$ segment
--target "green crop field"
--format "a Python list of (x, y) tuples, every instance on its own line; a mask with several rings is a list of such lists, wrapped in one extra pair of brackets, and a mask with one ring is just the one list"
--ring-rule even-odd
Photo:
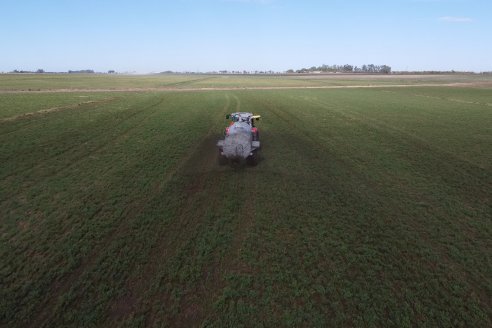
[[(177, 76), (134, 76), (2, 75), (0, 79), (0, 327), (188, 326), (425, 327), (491, 327), (492, 321), (492, 87), (489, 77), (406, 78)], [(262, 145), (258, 166), (218, 166), (215, 145), (227, 123), (223, 116), (233, 111), (249, 111), (263, 115), (259, 126)], [(376, 85), (370, 88), (307, 89), (302, 87)], [(228, 90), (198, 90), (203, 87), (232, 87)], [(265, 87), (265, 90), (237, 90), (241, 87)], [(454, 82), (467, 82), (466, 86), (442, 86)], [(266, 90), (270, 87), (300, 87), (296, 89)], [(155, 91), (161, 87), (183, 89)], [(404, 82), (409, 87), (390, 87)]]
[(142, 91), (152, 91), (152, 89), (212, 88), (285, 87), (310, 87), (360, 85), (358, 86), (402, 84), (406, 85), (460, 83), (484, 83), (487, 87), (491, 87), (492, 79), (490, 75), (397, 75), (356, 75), (352, 74), (310, 75), (296, 75), (292, 76), (278, 75), (253, 76), (243, 75), (208, 75), (204, 74), (186, 75), (168, 75), (164, 74), (146, 75), (118, 75), (96, 74), (0, 74), (0, 91), (54, 91), (58, 90), (91, 91), (109, 91), (113, 90), (126, 91), (138, 89)]

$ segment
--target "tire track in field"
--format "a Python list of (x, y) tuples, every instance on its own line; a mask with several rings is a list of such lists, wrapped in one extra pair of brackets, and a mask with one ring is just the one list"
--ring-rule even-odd
[[(45, 308), (54, 308), (57, 304), (58, 298), (70, 290), (72, 282), (79, 280), (83, 273), (96, 265), (98, 254), (109, 245), (120, 235), (127, 230), (137, 215), (147, 204), (149, 199), (142, 196), (127, 207), (120, 217), (127, 219), (125, 220), (114, 221), (121, 222), (114, 228), (106, 233), (107, 238), (96, 246), (92, 253), (85, 258), (76, 270), (73, 271), (60, 282), (54, 283), (51, 294), (53, 295), (49, 302), (39, 306)], [(182, 165), (179, 163), (185, 163), (194, 152), (192, 151), (165, 174), (167, 175), (152, 187), (153, 191), (149, 194), (159, 194), (161, 190), (178, 171)], [(41, 314), (38, 314), (36, 322), (48, 322), (50, 314), (45, 311), (39, 310)], [(93, 216), (97, 215), (101, 208), (93, 215)], [(209, 132), (213, 130), (212, 127)]]
[[(130, 314), (152, 304), (148, 299), (154, 300), (160, 297), (151, 293), (147, 295), (157, 272), (171, 260), (178, 250), (182, 248), (190, 241), (182, 236), (192, 236), (197, 227), (204, 223), (198, 221), (210, 208), (215, 209), (218, 204), (218, 190), (219, 186), (217, 172), (213, 170), (216, 164), (216, 153), (215, 149), (217, 125), (213, 125), (206, 134), (203, 141), (186, 156), (180, 162), (163, 184), (176, 175), (190, 175), (190, 185), (186, 185), (181, 192), (186, 195), (184, 204), (179, 209), (174, 220), (165, 223), (160, 227), (159, 238), (153, 247), (142, 274), (136, 278), (128, 277), (126, 284), (127, 294), (114, 300), (108, 307), (109, 311), (106, 324), (110, 325), (123, 320)], [(208, 206), (195, 207), (203, 195), (206, 186), (207, 200)], [(230, 109), (230, 97), (226, 94), (226, 103), (223, 109), (224, 114)], [(156, 318), (149, 318), (148, 321), (154, 321)], [(155, 190), (155, 194), (159, 194), (159, 190)], [(169, 301), (164, 298), (164, 302)]]
[[(87, 269), (93, 267), (97, 260), (99, 253), (112, 243), (112, 241), (126, 229), (127, 229), (131, 220), (122, 220), (122, 218), (134, 218), (147, 203), (147, 199), (142, 196), (126, 208), (120, 216), (120, 220), (114, 220), (119, 223), (113, 229), (107, 232), (105, 240), (101, 242), (93, 249), (91, 254), (81, 261), (78, 267), (59, 281), (57, 281), (52, 284), (50, 292), (48, 292), (49, 298), (36, 307), (38, 309), (32, 312), (38, 313), (32, 323), (46, 323), (49, 319), (49, 315), (53, 315), (53, 313), (50, 314), (48, 309), (53, 309), (58, 301), (61, 295), (65, 294)], [(95, 151), (102, 149), (106, 145), (136, 129), (158, 111), (157, 109), (149, 115), (145, 117), (138, 125), (135, 125), (97, 149)], [(168, 181), (177, 170), (171, 169), (165, 177), (163, 181), (156, 183), (152, 189), (157, 192), (161, 189), (162, 185)], [(93, 219), (104, 208), (104, 202), (87, 220)], [(146, 108), (146, 110), (157, 107), (165, 100), (161, 99), (159, 102)], [(85, 198), (86, 202), (93, 196), (88, 194)]]
[[(138, 126), (143, 124), (143, 122), (151, 118), (159, 109), (156, 109), (147, 117), (140, 121), (136, 126), (132, 126), (132, 128), (124, 131), (126, 134), (130, 133), (130, 130), (136, 129)], [(4, 199), (0, 204), (3, 205), (11, 200), (16, 200), (14, 199), (23, 193), (22, 187), (17, 193), (10, 193), (11, 198)], [(101, 204), (91, 215), (86, 218), (86, 221), (91, 220), (95, 217), (102, 211), (104, 207), (104, 203)], [(91, 203), (95, 201), (92, 194), (86, 194), (81, 200), (82, 203)], [(31, 184), (29, 188), (45, 180), (44, 179), (58, 175), (62, 173), (62, 169), (54, 174), (47, 176), (45, 176), (43, 180), (34, 182)], [(64, 229), (60, 232), (63, 236), (66, 232), (66, 228), (71, 229), (75, 228), (71, 225), (65, 225), (61, 225), (59, 229)], [(158, 106), (163, 100), (161, 99), (158, 103), (145, 107), (144, 110), (147, 110), (155, 106)], [(40, 223), (41, 221), (38, 220), (31, 222), (31, 229), (36, 229), (36, 223)], [(123, 135), (116, 136), (114, 140), (110, 140), (107, 144), (123, 136)], [(131, 114), (132, 117), (141, 112)], [(89, 156), (94, 153), (91, 152), (85, 156)], [(0, 227), (0, 231), (3, 230), (4, 226)], [(71, 211), (70, 217), (74, 215)], [(123, 120), (127, 120), (130, 118), (128, 117)], [(5, 208), (9, 208), (9, 206), (5, 206)], [(71, 163), (74, 165), (76, 163)], [(97, 138), (95, 137), (90, 139)], [(7, 226), (4, 227), (7, 228)]]
[[(203, 190), (207, 189), (211, 196), (208, 196), (208, 206), (215, 206), (216, 198), (210, 197), (217, 194), (217, 180), (210, 172), (215, 162), (215, 152), (210, 151), (215, 147), (215, 135), (208, 135), (202, 143), (198, 144), (196, 148), (183, 159), (159, 186), (152, 193), (159, 196), (164, 186), (176, 176), (184, 174), (193, 168), (198, 169), (199, 173), (192, 173), (190, 177), (190, 183), (183, 186), (184, 203), (178, 210), (174, 219), (163, 223), (158, 227), (159, 231), (153, 233), (159, 236), (155, 243), (151, 246), (150, 253), (146, 258), (142, 274), (136, 277), (129, 277), (125, 284), (125, 294), (111, 301), (108, 305), (106, 324), (110, 326), (127, 318), (127, 316), (135, 311), (142, 309), (149, 301), (150, 296), (141, 297), (151, 286), (160, 267), (164, 266), (174, 256), (176, 252), (189, 242), (189, 238), (201, 223), (198, 219), (202, 218), (209, 207), (196, 207), (203, 195)], [(137, 262), (127, 269), (134, 273)], [(208, 154), (203, 157), (205, 148)], [(210, 188), (210, 180), (212, 183)]]
[[(415, 220), (410, 214), (406, 214), (400, 223), (412, 227), (409, 236), (413, 235), (436, 254), (449, 269), (454, 272), (450, 274), (452, 280), (462, 281), (466, 282), (466, 288), (478, 297), (483, 304), (490, 305), (490, 298), (487, 298), (487, 292), (476, 286), (483, 286), (484, 279), (477, 279), (474, 275), (469, 273), (467, 269), (449, 257), (449, 251), (443, 248), (439, 241), (431, 239), (422, 228), (422, 224)], [(338, 162), (340, 167), (344, 168), (348, 172), (355, 177), (358, 182), (358, 192), (363, 202), (369, 204), (378, 204), (382, 198), (388, 203), (388, 197), (382, 192), (381, 187), (373, 183), (370, 179), (353, 168), (350, 162), (335, 156), (326, 156), (331, 161)], [(391, 201), (390, 206), (386, 205), (382, 213), (377, 206), (372, 210), (376, 213), (386, 216), (401, 217), (402, 213), (406, 213), (406, 209), (396, 201)], [(306, 152), (309, 156), (309, 149), (331, 153), (330, 149), (325, 146), (321, 141), (316, 139), (305, 131), (303, 131), (304, 136), (314, 147), (296, 147), (300, 153)], [(295, 120), (284, 119), (278, 111), (272, 107), (267, 108), (273, 113), (282, 121), (291, 126), (290, 130), (301, 131), (301, 129), (295, 124)], [(423, 257), (424, 263), (434, 271), (435, 264), (431, 258)], [(343, 186), (343, 182), (339, 180), (336, 184)], [(295, 141), (288, 146), (293, 147), (296, 142)], [(336, 182), (338, 177), (333, 177), (336, 179), (330, 183)]]
[[(130, 228), (131, 223), (133, 223), (136, 217), (147, 204), (149, 198), (141, 198), (127, 207), (120, 217), (120, 223), (116, 224), (114, 229), (106, 233), (106, 238), (93, 249), (92, 253), (84, 258), (75, 270), (65, 275), (61, 281), (55, 282), (52, 286), (49, 292), (49, 298), (45, 303), (38, 306), (39, 310), (33, 312), (37, 314), (32, 322), (27, 326), (33, 326), (34, 323), (39, 323), (40, 326), (50, 326), (50, 321), (56, 315), (55, 311), (60, 302), (61, 297), (72, 289), (85, 273), (93, 270), (98, 263), (99, 255), (103, 250), (108, 248), (114, 241)], [(163, 180), (163, 184), (169, 181), (174, 172), (170, 172)], [(157, 193), (161, 188), (161, 183), (154, 185), (153, 190)], [(98, 210), (92, 217), (92, 218), (100, 212)]]
[[(232, 235), (232, 239), (226, 253), (222, 258), (215, 254), (209, 262), (210, 263), (202, 268), (202, 279), (185, 292), (179, 303), (179, 313), (168, 320), (177, 327), (184, 327), (201, 326), (210, 316), (213, 311), (215, 301), (219, 298), (223, 290), (227, 285), (226, 276), (231, 273), (240, 273), (251, 272), (252, 270), (240, 257), (243, 245), (250, 231), (255, 223), (255, 203), (256, 199), (257, 183), (256, 179), (251, 177), (246, 172), (236, 173), (232, 191), (228, 192), (235, 192), (241, 200), (241, 206), (238, 210), (239, 212), (235, 219)], [(214, 207), (218, 206), (220, 202), (216, 201)]]
[[(399, 128), (389, 125), (377, 120), (352, 111), (350, 107), (342, 108), (339, 107), (335, 108), (328, 103), (322, 101), (311, 99), (303, 99), (303, 101), (307, 101), (317, 106), (329, 109), (333, 113), (342, 118), (348, 119), (352, 121), (356, 121), (361, 125), (366, 126), (379, 133), (388, 134), (393, 137), (403, 136), (419, 145), (418, 149), (424, 149), (433, 154), (437, 154), (443, 158), (442, 163), (447, 163), (446, 157), (454, 158), (454, 160), (474, 167), (475, 171), (485, 172), (486, 168), (483, 167), (477, 164), (439, 147), (435, 145), (431, 145), (427, 140), (423, 138)], [(474, 179), (476, 184), (484, 184), (481, 178), (473, 175), (472, 179)], [(407, 157), (413, 161), (415, 160), (411, 157)]]
[(197, 82), (200, 82), (209, 80), (213, 79), (217, 79), (218, 78), (214, 76), (211, 76), (207, 77), (196, 79), (189, 80), (172, 83), (163, 84), (167, 87), (172, 86), (178, 86), (182, 85), (193, 84)]
[(256, 218), (256, 205), (258, 189), (258, 175), (253, 175), (251, 178), (248, 173), (242, 181), (241, 179), (239, 188), (243, 190), (243, 196), (247, 196), (243, 205), (233, 234), (234, 238), (231, 244), (229, 252), (226, 256), (222, 265), (223, 267), (228, 268), (232, 272), (250, 271), (240, 258), (241, 252), (248, 234), (255, 224)]
[[(85, 221), (90, 221), (95, 217), (103, 210), (105, 206), (104, 202), (100, 198), (98, 202), (102, 204), (89, 216), (85, 218)], [(93, 197), (93, 193), (89, 194), (86, 194), (81, 200), (82, 203), (92, 203), (95, 201)], [(67, 225), (65, 224), (60, 226), (61, 228), (59, 229), (65, 229), (59, 233), (64, 235), (67, 231), (66, 228), (68, 228), (72, 230), (75, 229), (73, 225)], [(107, 198), (107, 197), (103, 192), (103, 200)], [(101, 190), (102, 187), (98, 187), (97, 190)], [(70, 212), (70, 218), (74, 214)], [(31, 228), (35, 228), (35, 226), (31, 224)], [(169, 137), (164, 140), (167, 140), (171, 138), (172, 137)], [(149, 117), (146, 119), (150, 119), (150, 115)]]
[(0, 119), (0, 125), (4, 125), (10, 123), (14, 123), (25, 122), (25, 124), (20, 125), (16, 124), (16, 129), (0, 133), (0, 136), (2, 136), (14, 133), (21, 131), (26, 128), (30, 127), (30, 123), (34, 122), (32, 119), (45, 116), (48, 114), (68, 110), (73, 110), (78, 109), (82, 110), (97, 109), (99, 105), (104, 104), (110, 103), (116, 100), (121, 99), (121, 97), (111, 97), (106, 99), (85, 102), (64, 106), (53, 107), (46, 109), (42, 109), (38, 111), (27, 113), (22, 114)]
[[(223, 289), (227, 284), (225, 277), (231, 273), (240, 273), (251, 272), (252, 270), (240, 257), (244, 244), (248, 234), (255, 225), (256, 211), (255, 205), (258, 188), (257, 180), (258, 176), (255, 172), (256, 168), (238, 167), (233, 177), (233, 181), (224, 182), (231, 187), (223, 192), (233, 194), (236, 199), (239, 199), (240, 208), (237, 209), (238, 213), (234, 218), (235, 221), (232, 230), (232, 239), (227, 248), (227, 252), (221, 258), (217, 253), (213, 255), (213, 260), (208, 261), (210, 264), (202, 267), (202, 280), (196, 283), (191, 289), (187, 290), (183, 297), (179, 303), (179, 314), (169, 319), (175, 326), (180, 327), (201, 326), (213, 311), (214, 303), (220, 295)], [(239, 112), (241, 104), (240, 100), (237, 96), (233, 96), (236, 101), (236, 111)], [(217, 206), (221, 203), (218, 201), (214, 201), (212, 209), (215, 213)], [(216, 187), (220, 183), (215, 183)]]
[(463, 100), (459, 99), (450, 98), (434, 96), (419, 94), (413, 94), (414, 96), (419, 97), (426, 98), (430, 99), (443, 100), (456, 103), (463, 104), (470, 104), (474, 105), (487, 106), (492, 107), (492, 103), (484, 103), (472, 101)]
[[(191, 197), (187, 197), (186, 204), (181, 210), (177, 220), (178, 226), (172, 225), (162, 232), (162, 241), (151, 257), (158, 259), (144, 270), (145, 274), (136, 285), (129, 285), (131, 292), (127, 296), (122, 298), (112, 306), (112, 321), (121, 321), (125, 316), (118, 309), (124, 309), (127, 315), (136, 309), (148, 308), (155, 304), (165, 304), (163, 308), (171, 308), (177, 305), (165, 294), (155, 292), (141, 298), (137, 306), (134, 299), (128, 302), (128, 298), (135, 298), (139, 290), (149, 290), (153, 273), (158, 271), (157, 267), (165, 267), (168, 260), (172, 260), (178, 250), (184, 249), (191, 241), (183, 238), (182, 236), (197, 236), (204, 223), (195, 221), (209, 211), (216, 212), (220, 203), (218, 198), (220, 182), (223, 177), (220, 172), (212, 172), (212, 168), (216, 165), (214, 161), (214, 151), (206, 150), (214, 147), (215, 140), (213, 140), (210, 147), (201, 147), (208, 152), (199, 156), (203, 161), (197, 166), (206, 165), (206, 174), (200, 174), (196, 181), (189, 189), (200, 191), (197, 193), (193, 193)], [(234, 229), (234, 238), (227, 254), (223, 260), (218, 259), (209, 262), (213, 263), (202, 268), (202, 280), (189, 286), (179, 301), (179, 313), (166, 318), (166, 322), (172, 322), (174, 326), (189, 326), (197, 325), (204, 320), (214, 301), (217, 297), (225, 284), (224, 273), (229, 270), (237, 256), (249, 230), (253, 223), (254, 211), (254, 199), (249, 198), (241, 208), (241, 212)], [(244, 185), (248, 186), (253, 183), (255, 188), (246, 187), (246, 195), (256, 190), (256, 180), (245, 179), (242, 174), (235, 176), (235, 188), (229, 192), (238, 192), (244, 196)], [(197, 209), (193, 208), (202, 196), (199, 192), (206, 188), (208, 196), (207, 201), (208, 206)], [(158, 319), (151, 309), (146, 325), (152, 326)], [(133, 304), (130, 311), (127, 307), (128, 303)], [(165, 258), (160, 257), (159, 254), (165, 254)], [(239, 100), (235, 98), (237, 107)], [(238, 269), (245, 266), (237, 265)], [(228, 111), (228, 107), (223, 110)]]
[[(80, 147), (90, 141), (95, 140), (99, 138), (107, 132), (107, 130), (100, 129), (102, 130), (100, 133), (91, 135), (89, 138), (81, 140), (79, 143), (67, 148), (51, 157), (46, 158), (45, 162), (61, 156), (67, 152)], [(150, 109), (154, 108), (160, 105), (165, 100), (162, 98), (156, 103), (152, 104), (132, 113), (118, 122), (113, 128), (119, 126), (123, 124), (142, 113), (144, 113)], [(9, 175), (17, 174), (42, 166), (42, 162), (32, 167), (27, 169), (14, 172)], [(120, 135), (122, 135), (136, 128), (136, 125), (121, 132)], [(136, 123), (139, 125), (150, 117), (145, 117)], [(149, 114), (149, 116), (154, 114), (158, 111), (156, 110)], [(2, 180), (7, 178), (8, 176), (2, 178)], [(116, 139), (118, 136), (112, 138)]]
[(83, 109), (79, 106), (90, 105), (98, 105), (107, 103), (112, 101), (118, 99), (117, 97), (110, 97), (105, 99), (88, 101), (74, 104), (62, 106), (57, 106), (32, 112), (25, 113), (8, 117), (2, 118), (0, 119), (0, 123), (14, 121), (22, 119), (36, 118), (34, 117), (66, 110), (77, 109)]
[[(107, 133), (107, 130), (101, 129), (98, 133), (92, 134), (87, 138), (82, 140), (78, 143), (68, 147), (57, 153), (52, 156), (46, 158), (37, 164), (32, 167), (15, 171), (1, 178), (0, 181), (5, 180), (12, 176), (34, 170), (40, 167), (44, 166), (45, 162), (55, 159), (62, 156), (68, 152), (75, 149), (79, 148), (83, 145), (91, 141), (96, 140), (106, 133)], [(118, 122), (114, 127), (120, 126), (128, 121), (133, 118), (162, 103), (163, 100), (160, 100), (159, 102), (146, 107), (129, 115), (123, 119)], [(132, 127), (128, 129), (121, 132), (122, 135), (127, 131), (133, 129)], [(145, 118), (141, 121), (138, 122), (141, 123)]]
[[(7, 198), (0, 200), (0, 206), (4, 206), (4, 203), (21, 194), (24, 190), (29, 189), (47, 179), (59, 176), (67, 170), (77, 165), (80, 161), (97, 153), (106, 148), (110, 145), (128, 136), (131, 132), (136, 130), (158, 112), (158, 106), (163, 103), (164, 99), (162, 97), (158, 102), (146, 107), (139, 111), (120, 121), (118, 125), (122, 124), (141, 113), (143, 113), (151, 109), (155, 109), (153, 111), (128, 128), (122, 131), (117, 135), (110, 138), (105, 142), (94, 148), (77, 156), (73, 157), (69, 163), (61, 167), (56, 171), (51, 174), (43, 175), (42, 179), (33, 181), (29, 184), (24, 184), (21, 189), (19, 189), (17, 193), (9, 193), (9, 198)], [(12, 179), (16, 179), (16, 175), (35, 170), (40, 168), (46, 166), (46, 162), (51, 161), (62, 156), (72, 150), (83, 147), (82, 145), (92, 140), (95, 140), (101, 137), (106, 131), (104, 131), (87, 139), (83, 142), (76, 144), (55, 155), (50, 157), (30, 168), (17, 171), (10, 174), (1, 179), (2, 183), (10, 178)]]
[[(202, 145), (207, 151), (207, 155), (199, 151), (202, 162), (198, 165), (200, 172), (194, 176), (194, 181), (186, 187), (186, 200), (183, 206), (179, 211), (173, 225), (164, 231), (160, 242), (151, 258), (159, 259), (155, 263), (154, 271), (149, 270), (149, 272), (157, 272), (159, 267), (163, 266), (170, 261), (176, 260), (177, 255), (179, 258), (181, 252), (185, 251), (188, 245), (195, 242), (200, 235), (200, 231), (205, 228), (205, 222), (201, 221), (209, 211), (215, 212), (219, 204), (219, 188), (221, 179), (219, 171), (212, 171), (216, 165), (215, 136), (211, 137)], [(195, 316), (201, 311), (186, 302), (189, 295), (197, 295), (197, 290), (189, 291), (184, 290), (179, 307), (183, 314)], [(159, 303), (163, 302), (164, 306), (170, 308), (175, 304), (168, 296), (158, 293), (149, 298), (154, 301), (149, 304), (155, 304), (159, 299)], [(151, 312), (147, 321), (152, 326), (157, 320), (156, 314)], [(170, 320), (175, 326), (180, 326), (180, 318), (179, 316)], [(204, 206), (196, 207), (205, 196), (206, 201)], [(146, 290), (151, 286), (145, 286), (140, 290)], [(196, 162), (191, 165), (197, 167)], [(149, 276), (149, 282), (152, 281)]]
[(239, 98), (235, 95), (233, 96), (236, 102), (236, 105), (235, 112), (240, 112), (241, 107), (241, 103)]
[[(269, 102), (265, 102), (262, 106), (266, 112), (272, 113), (275, 117), (275, 130), (269, 139), (276, 148), (285, 149), (296, 155), (296, 161), (300, 162), (299, 167), (310, 171), (306, 177), (315, 179), (312, 188), (317, 189), (316, 184), (324, 184), (330, 186), (320, 192), (324, 195), (333, 194), (339, 194), (338, 198), (350, 199), (356, 204), (362, 196), (354, 195), (354, 191), (347, 192), (345, 185), (346, 180), (357, 174), (352, 167), (332, 154), (322, 156), (323, 148), (318, 141), (309, 134), (310, 128), (302, 125), (298, 116), (293, 115)], [(291, 168), (280, 167), (279, 169), (271, 167), (280, 178), (277, 188), (287, 190), (297, 187), (288, 181), (290, 174), (295, 178), (298, 174), (304, 180), (304, 173), (291, 172)], [(295, 244), (295, 240), (303, 237), (304, 231), (283, 226), (289, 230), (276, 232), (281, 236), (281, 240), (287, 244)], [(328, 267), (336, 265), (333, 259), (333, 254), (325, 250), (319, 250), (317, 245), (313, 254), (322, 253), (318, 256), (326, 256), (320, 260), (329, 263)], [(325, 316), (335, 316), (338, 307), (314, 302), (315, 306), (321, 307)], [(267, 205), (273, 213), (269, 216), (275, 218), (282, 217), (283, 207)], [(329, 161), (334, 161), (345, 170), (340, 174), (331, 174)], [(358, 193), (369, 193), (370, 188), (365, 181), (358, 181)], [(273, 274), (269, 267), (263, 268), (267, 275)], [(274, 313), (278, 321), (282, 320), (281, 314)], [(287, 249), (286, 255), (296, 254)], [(342, 304), (345, 313), (349, 313), (348, 309)], [(266, 202), (266, 197), (263, 197), (262, 201)], [(303, 247), (310, 247), (305, 243)], [(311, 296), (316, 300), (316, 295)], [(272, 241), (265, 239), (267, 243)]]
[[(476, 286), (482, 286), (482, 281), (486, 280), (486, 277), (477, 278), (472, 274), (461, 264), (452, 259), (449, 255), (449, 251), (437, 240), (432, 239), (421, 227), (426, 225), (413, 217), (409, 216), (405, 223), (412, 228), (414, 233), (437, 254), (445, 265), (453, 270), (454, 274), (460, 276), (460, 279), (467, 282), (467, 288), (479, 297), (480, 301), (485, 304), (490, 308), (491, 300), (487, 295), (486, 291)], [(385, 186), (381, 186), (355, 169), (349, 161), (334, 156), (330, 156), (331, 161), (339, 162), (342, 167), (355, 176), (363, 185), (359, 185), (359, 191), (363, 193), (369, 199), (373, 199), (375, 204), (380, 199), (384, 199), (388, 202), (386, 195), (382, 194), (381, 190)], [(291, 126), (293, 130), (299, 131), (308, 140), (316, 146), (315, 149), (322, 149), (326, 152), (331, 153), (331, 150), (320, 140), (306, 131), (302, 130), (293, 123), (291, 123), (296, 121), (294, 116), (290, 120), (285, 118), (273, 107), (267, 108), (281, 120)], [(406, 212), (406, 208), (397, 202), (392, 201), (390, 213), (394, 212), (396, 217)], [(401, 188), (405, 188), (407, 194), (413, 194), (413, 190), (402, 184)], [(470, 233), (475, 237), (475, 232), (470, 232), (466, 225), (459, 230)], [(284, 111), (287, 116), (292, 115)], [(433, 265), (430, 261), (427, 265)], [(457, 222), (455, 221), (449, 223), (452, 224)], [(440, 215), (441, 218), (446, 216)], [(424, 260), (429, 261), (429, 259)]]
[[(363, 115), (352, 111), (348, 107), (343, 110), (339, 108), (335, 108), (324, 102), (311, 99), (306, 99), (313, 104), (327, 108), (341, 117), (356, 121), (361, 125), (366, 126), (383, 134), (388, 134), (394, 137), (402, 136), (411, 141), (409, 145), (413, 148), (416, 148), (427, 151), (428, 153), (436, 155), (441, 158), (441, 163), (447, 163), (447, 159), (451, 158), (457, 162), (461, 162), (473, 167), (475, 172), (476, 171), (482, 172), (481, 176), (486, 176), (487, 169), (467, 159), (457, 155), (438, 146), (433, 144), (430, 144), (428, 140), (408, 132), (403, 129), (397, 127)], [(484, 183), (483, 178), (477, 175), (470, 175), (468, 171), (460, 170), (470, 178), (473, 179), (475, 184), (484, 186), (483, 190), (486, 190), (486, 183)], [(416, 161), (410, 156), (406, 157), (412, 161)], [(418, 148), (413, 144), (418, 144)]]
[[(483, 191), (487, 190), (486, 186), (490, 183), (484, 180), (480, 175), (487, 176), (486, 169), (474, 163), (462, 158), (439, 147), (432, 145), (425, 139), (405, 131), (396, 127), (385, 124), (377, 120), (352, 112), (348, 112), (351, 108), (346, 108), (348, 111), (341, 110), (340, 108), (333, 108), (327, 103), (310, 99), (308, 101), (314, 104), (328, 109), (343, 118), (356, 121), (359, 125), (366, 126), (382, 134), (389, 135), (393, 138), (403, 137), (407, 138), (410, 142), (408, 146), (434, 155), (434, 157), (439, 158), (441, 165), (445, 165), (450, 172), (456, 170), (461, 174), (467, 176), (467, 181), (472, 181), (475, 186), (481, 186)], [(476, 196), (470, 196), (466, 190), (456, 194), (455, 196), (459, 195), (462, 200), (466, 200), (467, 204), (472, 206), (477, 200), (476, 193), (472, 193)], [(474, 169), (466, 170), (461, 167), (455, 169), (456, 165), (451, 166), (448, 164), (449, 158), (462, 163), (470, 165)], [(408, 153), (403, 153), (405, 159), (412, 163), (416, 163), (416, 159)], [(472, 236), (475, 236), (476, 232), (473, 232), (467, 224), (461, 228)], [(485, 205), (487, 201), (487, 192), (483, 193), (478, 193), (481, 197), (480, 199)], [(370, 179), (366, 179), (371, 185), (381, 189), (381, 186), (377, 186), (377, 181), (370, 182)], [(439, 204), (433, 202), (427, 197), (426, 201), (433, 205), (437, 208)], [(400, 188), (407, 188), (409, 194), (415, 194), (406, 186), (401, 185)], [(327, 150), (326, 146), (320, 141), (319, 146)], [(356, 175), (361, 173), (354, 172)], [(316, 138), (311, 135), (310, 138)], [(475, 174), (477, 171), (481, 174)], [(350, 163), (345, 164), (350, 166)], [(469, 173), (474, 172), (474, 175)]]

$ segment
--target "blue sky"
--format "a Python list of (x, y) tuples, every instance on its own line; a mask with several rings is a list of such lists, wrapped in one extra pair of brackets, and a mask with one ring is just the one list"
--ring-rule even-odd
[(15, 69), (61, 71), (80, 69), (131, 71), (142, 73), (168, 70), (181, 71), (240, 70), (270, 70), (281, 71), (324, 64), (388, 64), (395, 70), (459, 70), (492, 71), (492, 0), (486, 0), (262, 0), (176, 0), (172, 1), (142, 0), (137, 1), (121, 0), (0, 0), (0, 71), (9, 71)]

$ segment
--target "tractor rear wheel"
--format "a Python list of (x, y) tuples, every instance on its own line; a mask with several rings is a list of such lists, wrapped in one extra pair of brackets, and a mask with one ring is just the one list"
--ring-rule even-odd
[(227, 164), (228, 163), (228, 159), (223, 155), (222, 156), (222, 152), (219, 150), (217, 157), (217, 160), (218, 164), (222, 166)]
[(257, 151), (254, 151), (247, 159), (247, 164), (251, 166), (256, 166), (258, 163), (258, 155)]

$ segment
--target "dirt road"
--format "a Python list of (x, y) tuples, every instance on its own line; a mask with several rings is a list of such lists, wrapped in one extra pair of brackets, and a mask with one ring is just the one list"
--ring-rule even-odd
[(375, 85), (348, 85), (310, 86), (283, 86), (239, 87), (205, 87), (195, 88), (191, 87), (185, 88), (168, 87), (148, 88), (109, 88), (79, 89), (73, 88), (34, 90), (0, 90), (0, 94), (45, 93), (69, 93), (73, 92), (86, 93), (109, 92), (157, 92), (162, 91), (185, 92), (208, 91), (228, 91), (251, 90), (280, 90), (303, 89), (339, 89), (362, 88), (395, 88), (418, 87), (492, 87), (492, 83), (486, 82), (469, 82), (465, 83), (436, 83), (414, 84)]

